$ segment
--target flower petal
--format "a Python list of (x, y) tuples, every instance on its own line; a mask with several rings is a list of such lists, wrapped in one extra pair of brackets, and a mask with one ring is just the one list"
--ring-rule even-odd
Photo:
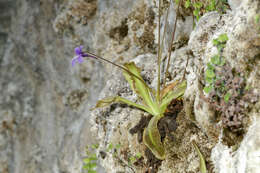
[(80, 55), (81, 54), (81, 50), (80, 47), (76, 47), (74, 50), (76, 55)]
[(77, 56), (73, 58), (71, 62), (72, 66), (76, 65), (75, 64), (78, 60), (77, 61), (78, 56)]
[(78, 63), (83, 63), (83, 59), (82, 55), (80, 55), (77, 57)]

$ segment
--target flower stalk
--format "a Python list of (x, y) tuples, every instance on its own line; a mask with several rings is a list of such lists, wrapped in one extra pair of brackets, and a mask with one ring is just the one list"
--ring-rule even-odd
[(170, 63), (171, 55), (172, 50), (171, 52), (171, 50), (172, 48), (175, 35), (177, 23), (177, 19), (179, 11), (180, 4), (182, 3), (182, 0), (180, 0), (178, 4), (176, 15), (174, 26), (174, 29), (172, 33), (171, 42), (169, 43), (171, 43), (168, 49), (168, 58), (165, 74), (163, 84), (163, 88), (165, 87), (166, 83), (166, 79), (168, 75), (168, 71)]
[(95, 59), (104, 61), (117, 67), (128, 73), (133, 76), (139, 80), (148, 88), (149, 88), (147, 84), (144, 82), (145, 81), (133, 73), (123, 66), (117, 64), (113, 62), (99, 56), (93, 53), (88, 52), (84, 53), (82, 50), (83, 46), (80, 46), (75, 48), (75, 52), (77, 56), (75, 56), (72, 60), (72, 66), (74, 66), (76, 62), (81, 63), (83, 62), (83, 57), (88, 57), (95, 58)]

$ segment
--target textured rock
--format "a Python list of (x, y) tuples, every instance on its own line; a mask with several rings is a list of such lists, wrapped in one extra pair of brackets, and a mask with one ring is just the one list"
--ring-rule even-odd
[(0, 172), (18, 173), (19, 172), (77, 172), (81, 172), (82, 162), (82, 158), (85, 152), (84, 148), (88, 144), (96, 140), (90, 135), (88, 121), (89, 115), (88, 110), (95, 102), (97, 98), (96, 96), (103, 87), (103, 69), (100, 63), (91, 61), (88, 63), (72, 68), (70, 61), (74, 54), (73, 49), (76, 45), (72, 43), (70, 38), (66, 37), (60, 37), (55, 32), (53, 28), (53, 22), (59, 10), (63, 4), (59, 1), (24, 1), (26, 0), (10, 1), (1, 1), (0, 10), (1, 15), (0, 34), (0, 95), (0, 164)]
[[(129, 129), (136, 125), (142, 116), (148, 114), (124, 105), (115, 104), (106, 108), (89, 112), (89, 108), (93, 107), (97, 99), (107, 96), (119, 95), (133, 101), (138, 101), (137, 97), (129, 88), (120, 71), (109, 65), (90, 60), (72, 68), (70, 64), (71, 59), (74, 55), (73, 48), (81, 44), (88, 50), (120, 64), (132, 60), (142, 69), (142, 74), (150, 86), (155, 87), (157, 82), (156, 69), (156, 57), (158, 24), (157, 19), (158, 10), (154, 1), (146, 0), (135, 1), (131, 0), (70, 0), (66, 1), (52, 0), (41, 1), (25, 0), (0, 0), (0, 133), (0, 172), (18, 173), (65, 172), (75, 173), (82, 172), (82, 159), (84, 155), (85, 145), (92, 143), (100, 143), (98, 154), (101, 163), (105, 168), (107, 172), (133, 172), (133, 168), (138, 172), (143, 172), (149, 169), (146, 165), (129, 166), (129, 159), (139, 153), (145, 156), (145, 148), (143, 144), (139, 144), (136, 135), (130, 135)], [(255, 16), (260, 13), (259, 0), (247, 0), (245, 1), (229, 1), (232, 10), (223, 15), (214, 12), (208, 13), (200, 19), (192, 33), (192, 17), (186, 16), (178, 21), (176, 39), (170, 69), (171, 76), (174, 80), (181, 79), (188, 58), (187, 75), (188, 88), (184, 97), (184, 103), (186, 114), (180, 113), (177, 120), (179, 126), (174, 134), (175, 140), (166, 139), (164, 143), (168, 152), (158, 171), (162, 173), (171, 172), (199, 172), (199, 159), (190, 142), (194, 139), (204, 155), (208, 163), (213, 162), (207, 167), (218, 172), (256, 172), (259, 167), (259, 104), (250, 105), (251, 109), (246, 116), (244, 137), (236, 141), (233, 149), (227, 146), (224, 132), (220, 135), (222, 131), (215, 117), (215, 111), (211, 109), (209, 103), (202, 99), (204, 82), (204, 72), (209, 58), (217, 52), (211, 41), (223, 33), (227, 33), (229, 39), (223, 54), (227, 59), (231, 66), (246, 72), (247, 78), (246, 83), (255, 89), (254, 93), (259, 93), (259, 71), (260, 67), (259, 63), (259, 23), (255, 22)], [(111, 142), (115, 145), (120, 143), (120, 155), (113, 156), (113, 151), (105, 151)], [(171, 25), (175, 17), (175, 12), (171, 9), (168, 22)], [(170, 40), (171, 28), (167, 29), (166, 43)], [(94, 133), (89, 132), (91, 126)], [(162, 18), (164, 22), (165, 10)]]
[(212, 153), (211, 158), (214, 163), (216, 172), (233, 173), (233, 172), (244, 173), (244, 172), (257, 173), (259, 169), (260, 158), (259, 157), (260, 153), (259, 142), (259, 136), (260, 134), (258, 133), (259, 129), (259, 113), (257, 116), (255, 113), (254, 117), (252, 125), (250, 127), (239, 148), (236, 152), (232, 152), (232, 149), (220, 143), (216, 145), (212, 151)]
[[(203, 88), (205, 84), (204, 76), (204, 72), (210, 59), (217, 51), (211, 41), (216, 38), (221, 34), (227, 33), (229, 39), (224, 50), (223, 55), (231, 68), (238, 69), (242, 75), (241, 77), (247, 76), (246, 83), (251, 86), (254, 97), (259, 93), (259, 56), (260, 52), (259, 45), (259, 33), (258, 24), (254, 22), (255, 17), (259, 12), (259, 1), (245, 1), (233, 11), (229, 11), (225, 14), (221, 15), (216, 12), (211, 12), (206, 14), (200, 19), (192, 33), (186, 35), (190, 36), (187, 46), (177, 47), (177, 49), (172, 55), (173, 60), (170, 67), (171, 77), (174, 79), (181, 79), (188, 58), (189, 60), (186, 77), (188, 84), (187, 90), (184, 96), (186, 114), (181, 114), (177, 120), (179, 126), (174, 134), (175, 141), (165, 140), (164, 144), (167, 149), (166, 158), (161, 165), (158, 172), (199, 172), (199, 161), (196, 153), (192, 147), (191, 141), (195, 140), (200, 148), (206, 159), (207, 163), (214, 163), (206, 165), (209, 171), (220, 172), (234, 172), (238, 171), (245, 172), (254, 172), (258, 170), (259, 160), (257, 157), (258, 149), (257, 145), (259, 142), (257, 137), (259, 133), (256, 129), (259, 115), (259, 99), (257, 104), (243, 103), (250, 107), (250, 111), (247, 111), (243, 122), (243, 134), (229, 133), (222, 129), (221, 122), (216, 115), (216, 112), (205, 98)], [(102, 139), (99, 150), (104, 151), (110, 143), (121, 145), (120, 153), (129, 153), (119, 158), (114, 158), (112, 153), (100, 160), (103, 166), (111, 172), (121, 171), (126, 172), (132, 172), (134, 168), (136, 172), (143, 172), (149, 170), (145, 166), (141, 167), (135, 166), (126, 166), (130, 157), (135, 155), (140, 152), (146, 161), (144, 144), (137, 144), (137, 138), (134, 138), (126, 129), (130, 130), (138, 121), (142, 115), (142, 112), (128, 107), (123, 107), (119, 105), (114, 105), (107, 108), (94, 111), (92, 116), (94, 125), (93, 130)], [(126, 88), (127, 84), (119, 81), (123, 80), (122, 75), (116, 70), (112, 72), (113, 79), (109, 80), (106, 86), (101, 93), (100, 99), (106, 96), (117, 95), (136, 101), (136, 96)], [(156, 85), (156, 78), (155, 62), (156, 56), (149, 54), (143, 54), (134, 59), (138, 66), (141, 67), (143, 76), (154, 88)]]

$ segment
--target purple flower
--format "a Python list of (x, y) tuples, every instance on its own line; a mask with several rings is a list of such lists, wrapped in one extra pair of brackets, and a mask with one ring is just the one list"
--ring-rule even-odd
[(83, 46), (82, 45), (78, 47), (77, 47), (74, 49), (76, 56), (73, 58), (71, 64), (72, 62), (72, 66), (74, 66), (76, 62), (81, 63), (83, 62), (83, 57), (94, 57), (92, 56), (87, 54), (83, 52), (82, 53)]

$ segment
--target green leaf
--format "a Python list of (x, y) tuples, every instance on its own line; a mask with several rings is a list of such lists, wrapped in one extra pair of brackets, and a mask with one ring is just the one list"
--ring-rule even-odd
[(122, 146), (120, 144), (116, 144), (115, 147), (117, 149), (118, 149)]
[(218, 37), (218, 41), (222, 43), (226, 43), (224, 42), (228, 41), (228, 37), (227, 34), (222, 34)]
[(93, 162), (91, 164), (91, 168), (95, 168), (97, 165), (97, 163)]
[(92, 144), (91, 146), (93, 149), (97, 149), (99, 146), (99, 144)]
[(95, 168), (96, 168), (97, 164), (93, 162), (93, 163), (88, 164), (89, 169), (91, 170)]
[(142, 156), (143, 155), (139, 152), (137, 152), (135, 156), (136, 156), (136, 158), (140, 159)]
[(129, 159), (129, 160), (132, 165), (135, 161), (136, 163), (136, 158), (133, 156), (132, 155)]
[(88, 170), (88, 173), (98, 173), (94, 170)]
[(216, 68), (210, 63), (207, 63), (207, 68), (213, 70)]
[(216, 46), (218, 47), (217, 48), (219, 52), (221, 52), (223, 48), (224, 49), (225, 48), (225, 44), (220, 44)]
[(207, 78), (214, 78), (215, 77), (215, 73), (214, 70), (208, 68), (206, 71), (206, 73), (205, 73)]
[(225, 65), (226, 61), (225, 63), (225, 58), (224, 57), (220, 57), (220, 62), (219, 66), (221, 66)]
[(163, 88), (160, 92), (161, 99), (162, 98), (164, 98), (170, 91), (174, 89), (175, 86), (176, 88), (176, 86), (179, 82), (180, 81), (176, 81), (172, 82)]
[(260, 14), (257, 14), (255, 17), (255, 22), (257, 25), (260, 21)]
[(83, 169), (88, 170), (88, 172), (94, 171), (96, 171), (92, 169), (95, 169), (97, 167), (97, 163), (93, 162), (88, 162), (90, 163), (87, 163), (83, 165)]
[(204, 89), (203, 89), (206, 94), (210, 93), (212, 90), (213, 89), (213, 85), (208, 85), (210, 86), (205, 86)]
[(89, 167), (89, 165), (83, 165), (83, 169), (87, 170), (91, 169)]
[(187, 85), (187, 81), (185, 79), (184, 81), (176, 85), (173, 90), (169, 91), (162, 99), (162, 101), (160, 105), (160, 112), (163, 113), (164, 113), (167, 107), (173, 99), (179, 98), (179, 97), (183, 96), (184, 93), (186, 89)]
[(220, 63), (220, 56), (221, 55), (218, 54), (214, 55), (211, 59), (211, 63), (217, 65), (221, 64)]
[(231, 93), (227, 92), (224, 97), (224, 100), (227, 104), (231, 95)]
[(106, 151), (111, 151), (113, 149), (113, 145), (114, 144), (110, 143), (107, 148)]
[(211, 84), (215, 81), (213, 80), (215, 79), (206, 77), (205, 79), (208, 84)]
[(212, 11), (216, 10), (216, 4), (215, 0), (211, 0), (208, 6), (206, 7), (207, 11)]
[(199, 9), (204, 5), (200, 2), (195, 2), (194, 4), (193, 2), (193, 6), (195, 9)]
[(206, 163), (204, 158), (198, 147), (195, 142), (196, 141), (192, 141), (192, 143), (200, 159), (200, 172), (203, 173), (207, 173)]
[(184, 7), (185, 5), (185, 8), (189, 8), (191, 4), (190, 0), (186, 0), (185, 3)]
[(165, 158), (165, 150), (163, 145), (161, 141), (161, 137), (157, 126), (158, 122), (162, 116), (154, 116), (150, 121), (147, 128), (144, 130), (143, 137), (144, 144), (149, 148), (156, 157), (157, 158), (161, 160), (164, 160)]
[(197, 9), (196, 8), (193, 12), (193, 13), (197, 20), (199, 20), (199, 10)]
[(212, 41), (214, 46), (216, 46), (220, 44), (218, 40), (217, 39), (213, 39), (213, 41)]
[[(142, 98), (145, 104), (149, 107), (152, 112), (151, 114), (153, 115), (157, 115), (161, 113), (159, 111), (159, 107), (157, 104), (153, 99), (152, 90), (145, 85), (143, 80), (141, 81), (137, 78), (124, 71), (123, 74), (133, 90), (134, 91), (138, 94), (138, 96)], [(129, 62), (131, 63), (125, 63), (124, 66), (126, 68), (131, 72), (137, 76), (141, 79), (142, 79), (140, 72), (140, 69), (136, 66), (134, 62)]]
[(83, 161), (86, 165), (87, 164), (91, 162), (91, 159), (89, 158), (84, 158)]
[(94, 153), (92, 154), (88, 157), (91, 161), (97, 160), (97, 157), (95, 153)]
[(117, 96), (115, 97), (108, 97), (98, 101), (95, 107), (90, 110), (92, 110), (98, 108), (104, 107), (109, 105), (113, 103), (122, 103), (126, 104), (130, 106), (134, 106), (135, 107), (143, 110), (151, 114), (153, 114), (152, 110), (149, 107), (138, 104), (124, 98)]

